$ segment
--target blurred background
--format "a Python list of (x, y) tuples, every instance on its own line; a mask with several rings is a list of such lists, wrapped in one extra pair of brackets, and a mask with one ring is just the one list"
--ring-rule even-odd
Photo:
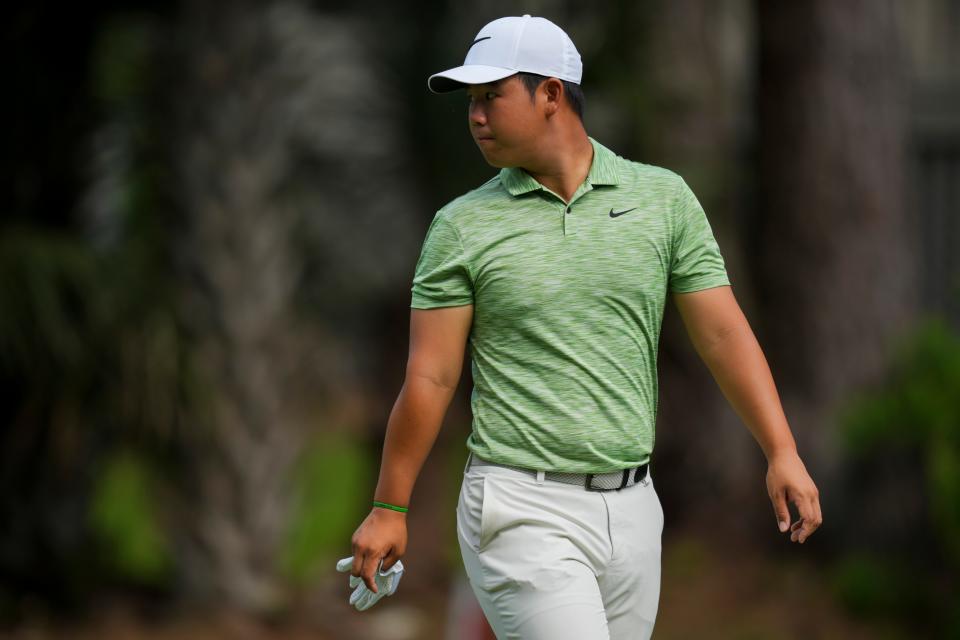
[(660, 409), (653, 465), (665, 514), (662, 593), (655, 638), (960, 638), (960, 2), (948, 0), (724, 0), (457, 2), (144, 1), (21, 4), (3, 20), (4, 73), (0, 271), (0, 636), (11, 638), (152, 638), (477, 639), (490, 637), (465, 579), (455, 533), (455, 511), (469, 430), (469, 366), (412, 497), (405, 576), (398, 592), (362, 614), (347, 604), (351, 589), (333, 564), (351, 553), (351, 535), (370, 509), (388, 415), (404, 380), (411, 279), (426, 228), (438, 207), (494, 176), (468, 135), (464, 94), (433, 95), (425, 87), (429, 74), (460, 64), (476, 32), (492, 18), (529, 13), (552, 19), (570, 34), (583, 58), (587, 133), (626, 158), (669, 168), (687, 179), (711, 219), (736, 294), (766, 353), (803, 459), (820, 490), (824, 524), (802, 547), (778, 532), (765, 486), (766, 460), (690, 345), (672, 303), (667, 306), (660, 349)]

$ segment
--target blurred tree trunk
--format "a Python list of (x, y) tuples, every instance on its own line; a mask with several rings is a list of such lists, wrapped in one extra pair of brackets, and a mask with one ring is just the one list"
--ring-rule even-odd
[(295, 216), (275, 197), (288, 169), (287, 140), (279, 133), (270, 101), (289, 99), (263, 72), (277, 55), (267, 27), (245, 3), (222, 5), (215, 11), (209, 3), (187, 4), (181, 64), (188, 75), (178, 92), (176, 123), (171, 140), (177, 192), (185, 217), (176, 250), (182, 275), (184, 322), (196, 346), (194, 363), (204, 390), (201, 407), (188, 407), (184, 434), (187, 472), (184, 476), (178, 562), (188, 595), (256, 611), (278, 605), (281, 593), (276, 579), (276, 556), (289, 512), (289, 492), (284, 483), (303, 435), (288, 409), (288, 385), (293, 378), (299, 329), (292, 315), (294, 289), (301, 266), (290, 246)]
[(756, 282), (762, 321), (758, 332), (785, 403), (785, 410), (809, 470), (826, 485), (837, 455), (833, 442), (833, 411), (851, 392), (881, 375), (889, 352), (889, 339), (906, 327), (916, 307), (910, 226), (905, 223), (905, 69), (894, 1), (833, 2), (826, 0), (800, 3), (776, 0), (758, 3), (760, 61), (757, 100), (759, 120), (759, 203), (756, 220), (748, 226), (748, 256)]
[[(366, 311), (387, 291), (408, 287), (417, 248), (414, 208), (406, 188), (402, 138), (394, 122), (392, 90), (363, 48), (368, 39), (360, 20), (318, 14), (301, 2), (188, 3), (183, 9), (178, 64), (187, 74), (177, 92), (170, 145), (179, 207), (184, 215), (176, 245), (183, 290), (183, 321), (196, 344), (194, 358), (204, 399), (189, 407), (182, 438), (186, 455), (178, 562), (189, 594), (256, 612), (283, 604), (279, 560), (292, 509), (291, 468), (305, 441), (308, 427), (360, 430), (376, 420), (384, 426), (389, 407), (378, 407), (369, 386), (379, 356), (370, 348), (374, 321)], [(371, 497), (374, 479), (344, 478), (344, 482), (370, 483)], [(350, 550), (349, 533), (342, 542), (344, 553)]]

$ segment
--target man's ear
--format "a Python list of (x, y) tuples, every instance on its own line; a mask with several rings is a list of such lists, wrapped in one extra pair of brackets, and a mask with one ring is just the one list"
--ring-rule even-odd
[(562, 82), (558, 78), (550, 77), (541, 83), (539, 89), (543, 91), (545, 102), (545, 109), (546, 115), (550, 116), (559, 111), (561, 102), (564, 98), (563, 94), (564, 90)]

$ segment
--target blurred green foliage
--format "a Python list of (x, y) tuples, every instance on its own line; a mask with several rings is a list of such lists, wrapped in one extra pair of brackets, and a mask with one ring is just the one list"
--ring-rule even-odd
[(89, 515), (90, 527), (100, 543), (104, 553), (103, 562), (124, 579), (146, 584), (160, 584), (169, 577), (172, 565), (169, 547), (155, 509), (156, 480), (143, 458), (129, 451), (121, 451), (105, 461), (95, 482), (90, 503)]
[(960, 337), (938, 317), (926, 319), (917, 331), (902, 344), (895, 357), (891, 374), (882, 388), (868, 393), (854, 401), (843, 419), (844, 447), (854, 455), (867, 456), (878, 446), (891, 446), (921, 450), (923, 456), (927, 490), (934, 528), (938, 533), (948, 561), (960, 568)]
[(95, 332), (106, 324), (104, 309), (97, 285), (101, 272), (94, 254), (66, 235), (23, 228), (6, 227), (0, 237), (0, 297), (4, 302), (4, 311), (0, 316), (0, 366), (4, 374), (28, 381), (30, 387), (42, 387), (80, 378), (90, 369), (90, 344)]
[[(904, 339), (895, 351), (888, 376), (882, 384), (852, 400), (841, 415), (841, 443), (852, 460), (866, 460), (878, 454), (893, 455), (898, 459), (918, 455), (922, 463), (925, 495), (918, 497), (927, 507), (931, 521), (927, 523), (941, 547), (935, 553), (941, 560), (940, 570), (955, 575), (960, 565), (960, 337), (940, 317), (924, 318), (915, 330)], [(954, 633), (948, 637), (960, 637), (960, 616), (950, 611), (960, 610), (960, 596), (955, 585), (944, 590), (942, 576), (924, 572), (920, 564), (911, 561), (912, 555), (930, 550), (904, 549), (893, 554), (857, 553), (843, 558), (834, 569), (834, 585), (840, 598), (852, 611), (867, 615), (885, 615), (908, 620), (918, 615), (938, 617)]]
[(900, 561), (869, 553), (857, 552), (843, 558), (833, 570), (832, 581), (834, 590), (839, 596), (841, 601), (848, 610), (864, 617), (891, 616), (909, 617), (914, 612), (925, 607), (922, 584), (918, 584), (918, 576)]
[(370, 487), (356, 479), (372, 477), (377, 472), (363, 444), (354, 437), (342, 434), (322, 434), (305, 447), (292, 476), (293, 501), (289, 530), (281, 554), (281, 569), (288, 578), (300, 582), (308, 581), (319, 571), (329, 571), (332, 566), (331, 558), (345, 557), (350, 554), (350, 537), (368, 511)]
[(128, 11), (104, 20), (91, 53), (91, 86), (96, 99), (106, 104), (125, 104), (144, 97), (148, 85), (147, 80), (151, 72), (150, 61), (154, 51), (154, 36), (157, 28), (149, 15)]
[[(178, 410), (198, 395), (186, 361), (187, 348), (175, 314), (170, 205), (163, 193), (166, 159), (150, 124), (156, 63), (151, 63), (145, 18), (108, 20), (98, 31), (88, 78), (90, 97), (70, 109), (88, 109), (107, 125), (85, 131), (81, 146), (86, 162), (75, 174), (88, 199), (52, 217), (58, 225), (42, 224), (29, 209), (29, 200), (16, 200), (11, 206), (17, 215), (4, 223), (0, 239), (0, 371), (9, 393), (2, 408), (10, 434), (0, 455), (0, 475), (7, 486), (18, 487), (3, 500), (0, 517), (19, 522), (0, 534), (0, 546), (17, 551), (0, 558), (0, 572), (38, 592), (80, 601), (100, 578), (153, 586), (169, 577), (172, 560), (153, 499), (165, 468), (159, 458), (172, 456), (173, 430), (180, 428)], [(66, 139), (57, 141), (56, 154), (75, 153)]]

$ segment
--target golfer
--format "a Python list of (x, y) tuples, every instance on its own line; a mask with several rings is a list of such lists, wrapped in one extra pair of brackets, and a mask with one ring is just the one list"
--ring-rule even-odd
[[(587, 134), (582, 121), (581, 58), (568, 34), (546, 18), (526, 16), (494, 19), (468, 43), (465, 64), (430, 76), (428, 86), (435, 93), (464, 90), (470, 132), (486, 162), (500, 170), (493, 178), (441, 207), (429, 226), (413, 276), (409, 352), (405, 381), (388, 422), (375, 506), (352, 537), (353, 561), (345, 563), (370, 605), (377, 589), (375, 574), (395, 567), (407, 546), (406, 512), (415, 481), (434, 442), (461, 375), (467, 343), (474, 385), (471, 397), (473, 421), (456, 515), (458, 541), (471, 586), (497, 637), (531, 640), (649, 639), (658, 611), (663, 513), (650, 470), (658, 396), (656, 357), (667, 294), (677, 307), (694, 347), (768, 458), (767, 488), (780, 530), (802, 544), (822, 523), (817, 488), (801, 461), (764, 356), (732, 292), (724, 262), (703, 209), (683, 178), (667, 169), (625, 159)], [(800, 516), (791, 526), (788, 502), (793, 502)]]

